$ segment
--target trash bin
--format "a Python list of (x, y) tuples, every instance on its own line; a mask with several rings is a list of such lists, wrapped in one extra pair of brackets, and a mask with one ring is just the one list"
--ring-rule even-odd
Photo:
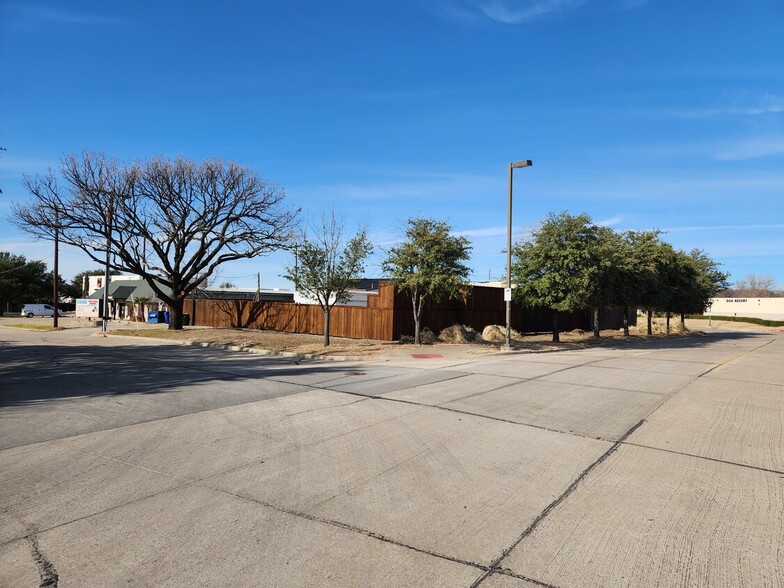
[(148, 314), (148, 318), (147, 322), (150, 323), (158, 323), (159, 321), (159, 312), (157, 311), (149, 311)]
[(185, 312), (182, 316), (182, 322), (183, 326), (189, 326), (190, 324), (190, 315), (186, 313)]
[(163, 320), (158, 322), (162, 322), (166, 324), (169, 324), (169, 319), (170, 315), (169, 311), (164, 311), (161, 313), (159, 313), (159, 318), (162, 313), (163, 319)]

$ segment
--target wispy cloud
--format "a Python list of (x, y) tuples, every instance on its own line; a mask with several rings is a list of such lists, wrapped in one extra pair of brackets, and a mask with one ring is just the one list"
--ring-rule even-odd
[(724, 161), (730, 161), (754, 159), (779, 154), (784, 154), (784, 136), (767, 136), (765, 137), (758, 137), (740, 141), (724, 148), (718, 151), (715, 155), (716, 159)]
[(466, 22), (475, 22), (490, 21), (510, 25), (516, 25), (550, 15), (570, 10), (584, 4), (585, 0), (525, 0), (521, 1), (509, 0), (448, 0), (440, 5), (443, 13), (454, 20)]
[(383, 180), (360, 183), (340, 183), (317, 186), (304, 186), (297, 189), (302, 192), (344, 198), (359, 200), (406, 199), (415, 199), (420, 198), (435, 199), (447, 197), (454, 198), (475, 194), (496, 186), (502, 180), (496, 177), (465, 174), (410, 174), (404, 179), (388, 181)]
[(694, 108), (677, 108), (658, 110), (661, 114), (678, 118), (705, 118), (727, 116), (757, 116), (771, 114), (784, 113), (784, 97), (766, 93), (758, 99), (748, 100), (741, 104), (737, 102)]
[[(509, 25), (517, 25), (536, 20), (570, 12), (584, 5), (588, 4), (588, 0), (443, 0), (439, 5), (441, 12), (450, 19), (462, 22), (472, 23), (491, 22)], [(615, 0), (614, 5), (624, 10), (632, 10), (647, 4), (649, 0)]]
[(780, 229), (784, 228), (784, 224), (738, 224), (736, 225), (696, 225), (666, 228), (662, 229), (665, 232), (679, 232), (702, 231), (739, 231), (752, 230), (775, 229)]
[(17, 18), (33, 21), (46, 21), (65, 24), (80, 25), (108, 25), (117, 24), (121, 21), (114, 17), (110, 17), (105, 15), (74, 12), (52, 8), (44, 6), (31, 6), (27, 4), (11, 4), (6, 7), (10, 12), (14, 13)]
[(495, 227), (490, 227), (475, 229), (471, 229), (456, 231), (454, 235), (472, 238), (496, 237), (505, 235), (507, 232), (507, 226), (497, 226)]
[(622, 222), (623, 217), (619, 216), (615, 216), (609, 218), (597, 221), (596, 222), (597, 226), (608, 227), (615, 226)]

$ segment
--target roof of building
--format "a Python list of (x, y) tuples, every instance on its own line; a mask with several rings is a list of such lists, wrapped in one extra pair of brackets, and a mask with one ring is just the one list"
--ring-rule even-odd
[(190, 295), (194, 298), (203, 299), (226, 300), (246, 300), (269, 301), (293, 301), (294, 297), (294, 292), (281, 290), (266, 290), (246, 289), (221, 289), (206, 288), (196, 290)]
[[(160, 301), (153, 289), (146, 281), (132, 280), (112, 279), (109, 285), (109, 299), (117, 301), (128, 301), (136, 299), (145, 299), (151, 302), (158, 302)], [(100, 288), (90, 294), (89, 298), (102, 298), (104, 289)], [(165, 292), (170, 290), (161, 284), (158, 286)]]

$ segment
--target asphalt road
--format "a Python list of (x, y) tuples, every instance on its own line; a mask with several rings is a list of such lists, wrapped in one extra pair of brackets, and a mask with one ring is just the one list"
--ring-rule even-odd
[(40, 333), (0, 328), (0, 586), (394, 586), (502, 588), (660, 586), (784, 587), (784, 340), (779, 333), (714, 332), (707, 336), (624, 344), (579, 351), (417, 359), (403, 357), (372, 363), (302, 361), (96, 335), (93, 329)]

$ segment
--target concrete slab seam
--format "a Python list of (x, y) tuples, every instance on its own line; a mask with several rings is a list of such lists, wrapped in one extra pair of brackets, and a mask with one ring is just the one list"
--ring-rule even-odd
[(328, 526), (334, 527), (358, 534), (419, 553), (455, 563), (475, 568), (484, 571), (489, 570), (488, 566), (421, 548), (404, 543), (376, 532), (339, 521), (316, 516), (277, 505), (222, 489), (203, 486), (208, 489), (228, 495), (243, 501), (247, 501), (272, 510)]
[(630, 446), (687, 457), (728, 465), (735, 466), (768, 473), (784, 476), (784, 471), (767, 468), (715, 458), (683, 452), (631, 442), (624, 442), (624, 446)]
[(517, 573), (507, 568), (500, 568), (492, 573), (494, 574), (508, 576), (534, 584), (543, 588), (560, 588), (559, 586), (531, 578), (522, 574)]
[[(577, 365), (572, 365), (567, 367), (541, 376), (537, 376), (530, 378), (519, 378), (512, 376), (496, 376), (515, 380), (509, 383), (500, 385), (494, 388), (477, 392), (457, 398), (451, 399), (444, 403), (430, 406), (441, 407), (448, 403), (466, 399), (497, 391), (522, 383), (536, 382), (537, 381), (552, 384), (552, 383), (561, 384), (562, 382), (556, 382), (545, 380), (546, 377), (572, 369), (589, 365), (596, 362), (586, 362), (588, 363)], [(666, 396), (666, 394), (652, 392), (605, 387), (586, 384), (578, 384), (586, 388), (597, 388), (603, 390), (612, 390), (645, 394), (649, 394), (657, 396)], [(599, 362), (604, 360), (595, 360)]]
[(766, 342), (756, 347), (749, 349), (738, 354), (730, 358), (715, 365), (699, 376), (703, 376), (711, 372), (719, 369), (747, 355), (757, 351), (772, 343), (777, 339), (771, 339)]
[(671, 399), (676, 395), (680, 393), (695, 382), (711, 373), (718, 368), (728, 364), (752, 352), (762, 348), (768, 345), (775, 340), (771, 339), (763, 344), (743, 352), (712, 366), (707, 370), (696, 375), (688, 382), (679, 388), (662, 397), (662, 401), (650, 411), (647, 416), (648, 418), (661, 408)]
[[(250, 400), (231, 405), (208, 408), (201, 410), (195, 410), (191, 412), (163, 417), (120, 426), (114, 426), (103, 429), (96, 429), (88, 432), (62, 437), (56, 437), (51, 439), (47, 439), (0, 449), (0, 453), (13, 449), (41, 444), (64, 439), (68, 439), (113, 430), (119, 430), (145, 423), (164, 421), (191, 415), (206, 413), (231, 407), (237, 407), (245, 405), (277, 399), (280, 396), (272, 396), (274, 397)], [(303, 394), (315, 390), (327, 391), (335, 393), (356, 396), (355, 394), (351, 394), (335, 390), (320, 388), (305, 384), (300, 384), (288, 382), (281, 380), (273, 380), (279, 383), (289, 384), (296, 387), (304, 388), (303, 391), (286, 394), (286, 396), (292, 396), (296, 394)], [(345, 405), (355, 404), (357, 402), (350, 402)]]
[(38, 543), (36, 535), (29, 535), (27, 538), (30, 544), (33, 558), (37, 567), (41, 582), (38, 588), (57, 588), (59, 581), (58, 575), (53, 565), (44, 555), (41, 551)]
[(469, 416), (515, 425), (534, 428), (540, 430), (576, 437), (593, 440), (614, 442), (609, 440), (599, 437), (593, 437), (577, 433), (555, 429), (539, 425), (506, 419), (447, 407), (443, 405), (436, 405), (401, 399), (351, 392), (338, 391), (327, 388), (316, 388), (321, 390), (358, 396), (366, 399), (398, 403), (407, 404), (424, 408), (429, 408)]
[(745, 380), (741, 380), (736, 378), (731, 378), (723, 377), (715, 373), (711, 373), (705, 376), (707, 379), (723, 381), (728, 382), (735, 382), (743, 384), (756, 385), (762, 384), (766, 386), (780, 387), (784, 389), (784, 383), (780, 384), (771, 382), (754, 382)]
[(7, 545), (20, 539), (30, 539), (30, 537), (36, 536), (65, 526), (101, 515), (150, 499), (155, 498), (166, 493), (178, 490), (197, 483), (199, 481), (194, 481), (168, 488), (157, 492), (107, 508), (103, 510), (91, 513), (66, 521), (61, 522), (45, 529), (39, 529), (35, 531), (31, 531), (24, 535), (12, 538), (6, 541), (0, 542), (0, 547)]
[(489, 577), (500, 569), (500, 563), (526, 538), (531, 535), (541, 522), (559, 505), (574, 492), (581, 482), (587, 477), (589, 473), (602, 463), (620, 447), (626, 439), (645, 423), (644, 418), (626, 431), (608, 450), (582, 471), (560, 496), (554, 500), (541, 512), (512, 544), (502, 552), (500, 556), (492, 562), (488, 570), (473, 583), (470, 588), (477, 588)]
[[(227, 470), (214, 473), (203, 477), (194, 481), (204, 483), (214, 478), (223, 476), (245, 468), (263, 463), (268, 459), (276, 458), (288, 455), (297, 451), (301, 448), (307, 448), (326, 443), (333, 440), (385, 423), (401, 418), (402, 415), (396, 415), (380, 421), (376, 421), (369, 423), (357, 428), (341, 432), (332, 436), (316, 439), (309, 443), (304, 443), (297, 448), (294, 448), (277, 453), (272, 453), (266, 456), (261, 460), (256, 460), (233, 467)], [(204, 486), (216, 490), (220, 488), (215, 488), (206, 485)], [(348, 404), (340, 406), (349, 406), (357, 402)], [(375, 397), (371, 397), (368, 399), (375, 399)]]

